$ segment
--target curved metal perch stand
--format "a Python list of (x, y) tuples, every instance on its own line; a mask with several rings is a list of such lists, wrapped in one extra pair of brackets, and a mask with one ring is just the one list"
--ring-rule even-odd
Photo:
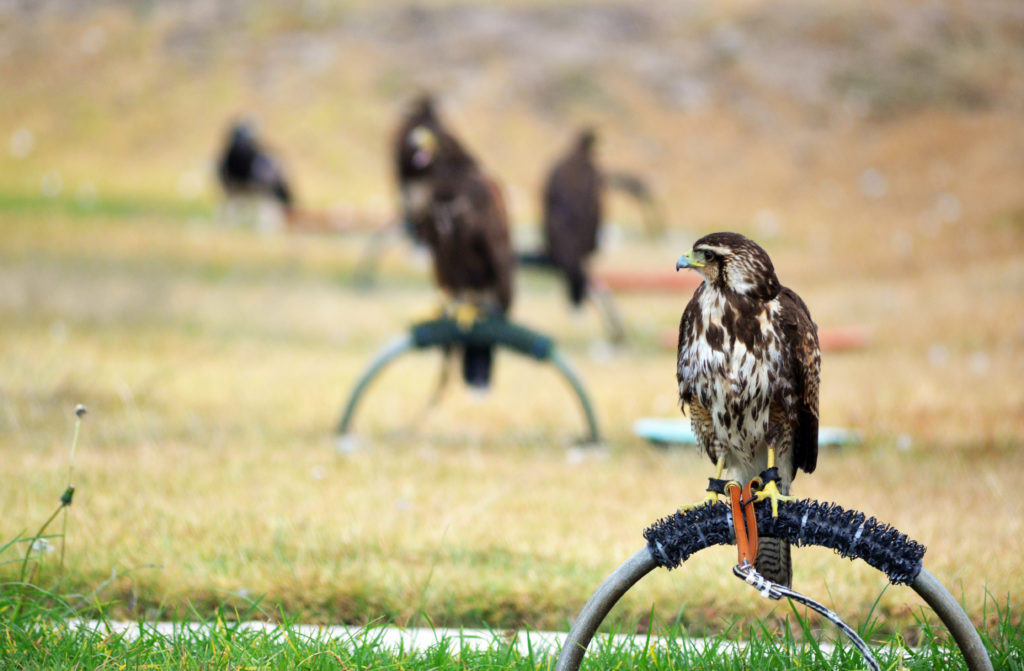
[(337, 429), (338, 435), (346, 435), (349, 431), (357, 405), (367, 386), (386, 365), (403, 353), (411, 349), (422, 349), (460, 344), (501, 346), (542, 361), (547, 361), (553, 364), (572, 387), (580, 403), (585, 416), (588, 432), (586, 442), (599, 443), (600, 436), (592, 406), (581, 382), (569, 364), (557, 350), (551, 338), (510, 322), (500, 317), (490, 317), (476, 322), (468, 329), (464, 329), (453, 319), (444, 317), (438, 319), (413, 325), (410, 332), (397, 338), (383, 348), (357, 381), (347, 402)]
[[(925, 600), (951, 632), (966, 662), (969, 671), (992, 671), (993, 667), (979, 635), (960, 605), (944, 586), (920, 564), (925, 548), (894, 529), (856, 511), (846, 511), (833, 504), (804, 500), (780, 506), (778, 518), (772, 518), (768, 501), (755, 505), (760, 535), (785, 538), (798, 545), (815, 545), (832, 548), (844, 557), (861, 559), (887, 575), (892, 583), (907, 584)], [(578, 616), (564, 644), (555, 671), (578, 671), (590, 641), (611, 609), (628, 590), (656, 567), (675, 568), (695, 552), (714, 545), (734, 542), (729, 509), (723, 503), (671, 515), (644, 531), (648, 544), (616, 569), (590, 598)]]

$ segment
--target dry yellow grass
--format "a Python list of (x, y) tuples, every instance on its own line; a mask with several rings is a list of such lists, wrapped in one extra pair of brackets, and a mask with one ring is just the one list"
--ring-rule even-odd
[[(640, 547), (643, 527), (700, 494), (710, 466), (688, 450), (655, 451), (629, 433), (637, 416), (675, 416), (674, 353), (657, 343), (677, 322), (687, 295), (620, 296), (631, 344), (609, 357), (592, 355), (600, 324), (593, 313), (570, 319), (559, 287), (549, 278), (522, 276), (515, 317), (554, 335), (586, 381), (609, 446), (579, 462), (567, 450), (583, 426), (574, 399), (553, 371), (506, 352), (499, 357), (495, 390), (482, 402), (454, 386), (438, 409), (422, 412), (439, 370), (436, 354), (402, 358), (372, 387), (355, 421), (369, 449), (346, 457), (332, 451), (331, 432), (352, 381), (382, 344), (434, 301), (425, 269), (396, 249), (386, 256), (378, 289), (357, 293), (346, 280), (365, 243), (361, 237), (264, 237), (219, 227), (203, 213), (213, 209), (205, 168), (228, 115), (254, 107), (297, 176), (301, 195), (316, 206), (341, 202), (386, 217), (392, 200), (384, 147), (399, 103), (373, 45), (350, 44), (325, 70), (252, 82), (260, 58), (243, 48), (212, 48), (201, 65), (158, 49), (176, 23), (162, 12), (144, 22), (113, 9), (89, 14), (87, 23), (48, 18), (13, 40), (15, 57), (1, 62), (3, 80), (19, 82), (0, 101), (0, 129), (31, 127), (38, 141), (31, 155), (0, 162), (0, 321), (0, 453), (6, 482), (0, 491), (0, 539), (9, 539), (49, 515), (64, 484), (71, 410), (78, 401), (90, 406), (77, 463), (77, 495), (69, 531), (70, 588), (88, 591), (118, 570), (107, 595), (132, 614), (210, 605), (241, 591), (318, 620), (433, 617), (436, 623), (561, 626), (610, 570)], [(602, 268), (665, 268), (703, 231), (735, 228), (758, 238), (771, 253), (782, 281), (802, 294), (822, 328), (859, 324), (873, 333), (870, 348), (824, 356), (822, 423), (860, 428), (865, 445), (822, 453), (818, 473), (797, 478), (797, 492), (873, 513), (930, 546), (925, 564), (979, 615), (985, 592), (1019, 599), (1017, 548), (1024, 514), (1013, 489), (1024, 466), (1024, 324), (1022, 320), (1024, 140), (1014, 111), (927, 110), (893, 120), (807, 125), (780, 103), (776, 127), (761, 128), (725, 105), (691, 113), (665, 107), (648, 91), (614, 72), (602, 84), (617, 95), (613, 109), (578, 102), (560, 117), (539, 119), (520, 101), (503, 104), (504, 67), (491, 61), (487, 89), (464, 94), (445, 111), (506, 183), (521, 237), (528, 237), (542, 168), (564, 141), (567, 122), (597, 120), (606, 134), (605, 160), (653, 175), (674, 229), (664, 241), (640, 239), (636, 212), (617, 199), (610, 209), (627, 234), (598, 259)], [(730, 549), (720, 548), (645, 581), (617, 611), (625, 619), (680, 616), (696, 630), (767, 611), (729, 576)], [(880, 576), (822, 551), (803, 549), (796, 554), (796, 584), (855, 619), (865, 614), (882, 587)], [(101, 200), (82, 213), (36, 196), (43, 174), (60, 171), (66, 202), (95, 191)], [(83, 41), (90, 26), (105, 30), (107, 47), (90, 56), (63, 56), (51, 45)], [(906, 622), (917, 600), (893, 588), (882, 599), (883, 613)], [(887, 176), (886, 196), (867, 199), (857, 185), (868, 167)], [(105, 211), (105, 199), (137, 202), (147, 213), (131, 217)], [(257, 37), (286, 32), (281, 17), (246, 28)]]

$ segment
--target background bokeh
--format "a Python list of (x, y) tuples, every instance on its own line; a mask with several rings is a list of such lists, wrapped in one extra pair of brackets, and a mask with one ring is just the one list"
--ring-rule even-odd
[[(416, 354), (389, 369), (368, 396), (357, 420), (366, 450), (345, 457), (332, 450), (332, 428), (351, 383), (377, 349), (437, 302), (425, 260), (401, 241), (389, 247), (372, 290), (357, 289), (351, 275), (367, 244), (367, 234), (264, 234), (222, 221), (212, 165), (231, 120), (249, 115), (286, 169), (303, 206), (368, 226), (390, 224), (398, 210), (387, 146), (402, 109), (419, 92), (433, 91), (445, 118), (507, 192), (517, 247), (536, 243), (539, 189), (548, 167), (583, 123), (598, 128), (601, 164), (645, 176), (665, 213), (667, 232), (652, 239), (632, 202), (612, 193), (598, 271), (667, 273), (696, 237), (715, 230), (737, 230), (767, 248), (783, 282), (803, 295), (821, 329), (855, 329), (868, 346), (823, 357), (822, 423), (858, 430), (862, 444), (823, 452), (817, 473), (796, 479), (797, 494), (835, 500), (879, 516), (930, 545), (926, 563), (979, 617), (987, 590), (999, 600), (1016, 589), (1022, 510), (1015, 488), (1024, 461), (1024, 5), (1018, 2), (528, 2), (184, 2), (0, 2), (0, 465), (0, 538), (12, 538), (46, 517), (65, 483), (69, 417), (76, 402), (91, 407), (76, 465), (79, 490), (69, 530), (69, 589), (101, 592), (124, 613), (154, 616), (261, 594), (287, 611), (320, 621), (414, 620), (427, 612), (437, 623), (562, 626), (608, 572), (640, 546), (643, 526), (700, 495), (710, 465), (686, 448), (654, 450), (630, 431), (639, 416), (678, 417), (671, 334), (688, 291), (617, 294), (630, 337), (623, 349), (606, 345), (596, 311), (570, 316), (561, 285), (546, 276), (522, 272), (513, 317), (554, 336), (588, 385), (606, 437), (605, 450), (581, 453), (570, 448), (582, 421), (568, 390), (554, 372), (505, 352), (498, 359), (495, 389), (482, 401), (454, 385), (437, 409), (424, 410), (438, 372), (437, 356)], [(764, 615), (728, 578), (728, 549), (675, 574), (656, 576), (622, 605), (625, 621), (679, 617), (695, 629), (719, 629), (728, 618)], [(883, 585), (870, 571), (809, 549), (796, 554), (796, 581), (848, 614), (868, 613)], [(894, 621), (912, 621), (914, 599), (889, 589), (879, 608)]]

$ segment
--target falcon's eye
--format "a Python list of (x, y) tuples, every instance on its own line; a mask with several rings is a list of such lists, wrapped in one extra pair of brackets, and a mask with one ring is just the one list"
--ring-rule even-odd
[(714, 262), (716, 258), (716, 253), (709, 251), (703, 251), (703, 256), (706, 263)]

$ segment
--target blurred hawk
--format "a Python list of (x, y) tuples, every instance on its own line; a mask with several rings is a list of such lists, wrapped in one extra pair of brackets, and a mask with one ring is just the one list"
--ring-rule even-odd
[(538, 252), (522, 252), (518, 257), (522, 265), (554, 269), (564, 277), (569, 300), (574, 309), (580, 308), (585, 299), (591, 298), (604, 317), (612, 342), (622, 342), (625, 338), (625, 331), (609, 292), (598, 281), (591, 281), (589, 265), (599, 246), (607, 191), (620, 190), (643, 206), (649, 226), (661, 226), (658, 208), (645, 180), (639, 176), (624, 172), (607, 172), (599, 166), (596, 155), (597, 135), (593, 128), (585, 127), (578, 131), (568, 151), (560, 156), (550, 170), (544, 185), (541, 201), (543, 216), (543, 248)]
[[(512, 249), (504, 201), (498, 185), (486, 175), (453, 135), (440, 125), (427, 98), (406, 124), (398, 150), (400, 183), (408, 221), (413, 227), (416, 235), (431, 251), (436, 282), (453, 302), (448, 306), (458, 321), (468, 327), (481, 315), (506, 315), (511, 306), (515, 259)], [(462, 377), (471, 386), (484, 389), (489, 385), (493, 354), (492, 346), (466, 346), (463, 355)]]
[[(780, 284), (768, 254), (751, 240), (737, 233), (715, 233), (701, 238), (677, 262), (677, 268), (694, 268), (704, 279), (681, 315), (677, 353), (677, 378), (681, 403), (690, 408), (691, 422), (700, 447), (717, 466), (716, 478), (726, 477), (743, 485), (763, 474), (767, 479), (757, 498), (770, 498), (776, 511), (778, 500), (786, 500), (797, 469), (812, 473), (817, 462), (820, 359), (817, 329), (804, 302), (796, 293)], [(760, 540), (754, 568), (771, 581), (790, 586), (792, 569), (788, 542), (765, 537)], [(777, 485), (772, 479), (777, 467)]]
[(277, 201), (287, 215), (291, 214), (293, 206), (293, 194), (281, 168), (263, 147), (256, 135), (255, 126), (249, 121), (243, 120), (233, 124), (218, 163), (218, 177), (222, 188), (228, 198), (240, 196), (263, 196)]
[(588, 285), (586, 266), (589, 258), (597, 249), (599, 225), (602, 219), (603, 181), (594, 159), (595, 133), (589, 129), (584, 129), (578, 135), (569, 153), (558, 161), (552, 169), (546, 183), (543, 199), (543, 219), (546, 257), (565, 274), (570, 300), (574, 307), (579, 307), (586, 296)]

